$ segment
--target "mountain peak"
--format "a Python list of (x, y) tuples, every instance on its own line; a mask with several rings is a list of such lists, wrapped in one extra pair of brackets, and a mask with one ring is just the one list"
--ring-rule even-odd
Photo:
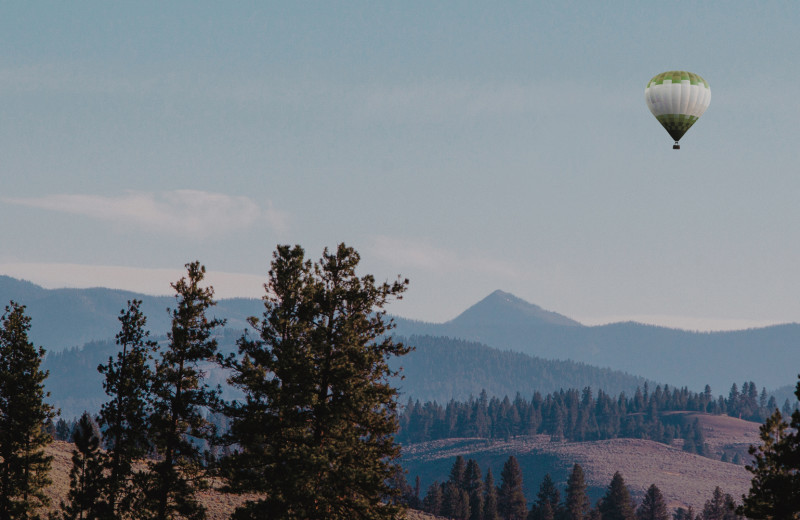
[(496, 323), (523, 320), (544, 325), (573, 326), (583, 326), (579, 322), (557, 313), (543, 309), (539, 306), (521, 299), (510, 293), (501, 290), (497, 290), (466, 310), (449, 323), (468, 322), (472, 323), (481, 322), (492, 322)]

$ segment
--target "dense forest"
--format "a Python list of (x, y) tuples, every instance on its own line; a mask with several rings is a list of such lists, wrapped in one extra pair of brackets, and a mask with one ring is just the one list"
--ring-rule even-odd
[[(708, 385), (703, 393), (690, 392), (687, 388), (675, 389), (659, 385), (651, 392), (647, 383), (630, 397), (623, 392), (614, 397), (600, 389), (595, 395), (591, 388), (562, 390), (544, 395), (536, 391), (529, 401), (517, 393), (515, 399), (491, 397), (484, 390), (479, 397), (463, 401), (450, 400), (445, 406), (435, 402), (408, 401), (399, 418), (400, 428), (397, 439), (403, 444), (458, 437), (508, 438), (521, 435), (546, 434), (558, 440), (579, 441), (597, 440), (623, 437), (641, 438), (667, 443), (676, 438), (683, 438), (685, 450), (704, 454), (702, 432), (693, 423), (682, 423), (679, 416), (668, 412), (689, 411), (728, 415), (762, 423), (776, 408), (776, 401), (763, 389), (759, 392), (754, 382), (745, 382), (741, 389), (734, 383), (727, 398), (713, 396)], [(789, 414), (792, 410), (788, 402), (784, 403), (784, 413)]]

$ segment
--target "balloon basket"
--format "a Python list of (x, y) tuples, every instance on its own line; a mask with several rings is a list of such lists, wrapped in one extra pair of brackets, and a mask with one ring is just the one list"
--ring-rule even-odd
[(679, 150), (680, 149), (680, 145), (676, 142), (673, 146), (674, 151), (675, 150)]

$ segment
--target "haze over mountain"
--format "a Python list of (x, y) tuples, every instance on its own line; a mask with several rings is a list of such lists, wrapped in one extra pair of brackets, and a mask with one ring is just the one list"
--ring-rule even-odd
[[(496, 291), (451, 320), (439, 324), (394, 318), (397, 325), (394, 333), (403, 336), (444, 336), (480, 343), (503, 350), (512, 350), (545, 359), (574, 361), (598, 367), (606, 367), (649, 379), (701, 391), (705, 384), (710, 384), (715, 394), (726, 393), (733, 382), (753, 381), (770, 389), (795, 384), (800, 360), (800, 325), (792, 324), (728, 332), (693, 332), (628, 322), (597, 326), (585, 326), (565, 316), (541, 308), (502, 291)], [(143, 300), (142, 308), (148, 318), (148, 327), (154, 335), (164, 335), (169, 327), (169, 316), (166, 309), (175, 305), (171, 296), (158, 297), (111, 289), (47, 289), (5, 276), (0, 276), (0, 302), (14, 300), (26, 305), (33, 320), (31, 339), (52, 352), (93, 341), (113, 338), (119, 327), (117, 316), (128, 300), (134, 298)], [(247, 316), (261, 315), (263, 308), (260, 299), (221, 299), (212, 313), (228, 320), (227, 328), (244, 329)]]
[[(546, 360), (521, 353), (500, 350), (476, 343), (440, 337), (424, 336), (399, 339), (417, 348), (406, 356), (390, 361), (393, 368), (403, 367), (402, 378), (394, 381), (400, 392), (399, 401), (404, 404), (409, 398), (423, 402), (436, 400), (444, 404), (452, 399), (465, 400), (486, 390), (489, 396), (513, 397), (518, 391), (528, 399), (536, 391), (548, 393), (564, 388), (583, 388), (587, 386), (614, 394), (625, 392), (632, 395), (636, 388), (645, 385), (643, 378), (608, 369), (602, 369), (575, 362)], [(76, 417), (86, 410), (96, 412), (107, 399), (102, 387), (102, 376), (95, 368), (117, 354), (118, 348), (112, 339), (89, 343), (80, 348), (73, 348), (51, 353), (46, 357), (43, 367), (51, 373), (44, 384), (51, 395), (48, 401), (62, 410), (62, 416), (66, 418)], [(238, 398), (241, 394), (226, 387), (226, 372), (215, 366), (209, 364), (207, 381), (211, 386), (222, 385), (226, 390), (224, 397), (228, 399)], [(241, 331), (226, 328), (217, 337), (222, 353), (234, 352)]]
[[(169, 330), (171, 317), (166, 310), (175, 307), (175, 299), (171, 296), (153, 296), (127, 291), (103, 288), (77, 289), (45, 289), (32, 283), (0, 275), (0, 309), (12, 300), (27, 306), (26, 312), (32, 319), (32, 327), (29, 336), (35, 344), (44, 346), (47, 351), (56, 352), (66, 348), (79, 346), (92, 341), (101, 341), (113, 338), (119, 331), (118, 315), (125, 308), (128, 300), (138, 299), (143, 301), (141, 308), (147, 319), (147, 328), (155, 335), (163, 335)], [(228, 320), (227, 327), (238, 329), (245, 329), (247, 316), (260, 315), (263, 307), (259, 299), (236, 298), (219, 301), (212, 313)]]
[(547, 359), (572, 360), (600, 367), (608, 367), (647, 378), (700, 391), (705, 384), (710, 384), (714, 393), (726, 393), (733, 382), (754, 381), (761, 387), (774, 388), (795, 383), (800, 362), (800, 324), (787, 324), (755, 329), (720, 332), (694, 332), (629, 322), (595, 326), (585, 326), (567, 317), (543, 309), (502, 291), (495, 291), (452, 320), (441, 324), (424, 323), (396, 318), (398, 335), (424, 334), (461, 338), (486, 344), (498, 348), (519, 351)]

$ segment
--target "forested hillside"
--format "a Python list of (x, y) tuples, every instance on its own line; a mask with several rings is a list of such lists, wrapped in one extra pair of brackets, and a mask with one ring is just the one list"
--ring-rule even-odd
[[(402, 403), (409, 398), (417, 400), (446, 402), (452, 399), (465, 400), (486, 390), (490, 396), (514, 395), (518, 391), (529, 397), (535, 392), (549, 393), (564, 388), (576, 388), (588, 385), (615, 394), (624, 391), (630, 393), (645, 383), (644, 379), (608, 369), (601, 369), (580, 363), (545, 360), (514, 352), (503, 351), (475, 343), (445, 338), (424, 336), (400, 339), (416, 349), (406, 356), (391, 361), (393, 367), (403, 366), (403, 379), (394, 381), (400, 389)], [(69, 419), (77, 416), (85, 410), (96, 411), (105, 398), (102, 387), (102, 378), (95, 368), (118, 350), (113, 340), (87, 343), (83, 348), (74, 348), (48, 354), (43, 365), (51, 372), (45, 384), (51, 395), (51, 402), (62, 410), (62, 416)], [(236, 341), (241, 335), (241, 330), (225, 329), (219, 337), (220, 350), (227, 353), (236, 351)], [(209, 379), (215, 384), (225, 385), (225, 374), (219, 367), (209, 366)], [(236, 395), (229, 391), (226, 395), (230, 397)]]
[(474, 342), (444, 337), (422, 336), (398, 339), (416, 348), (410, 353), (392, 364), (402, 366), (404, 379), (398, 382), (402, 399), (409, 398), (446, 402), (452, 399), (464, 400), (472, 396), (476, 397), (484, 390), (491, 396), (514, 395), (517, 391), (529, 397), (535, 392), (549, 393), (564, 388), (581, 388), (589, 386), (615, 394), (624, 391), (630, 393), (645, 383), (645, 379), (618, 371), (570, 361), (548, 360), (516, 352), (498, 349)]

